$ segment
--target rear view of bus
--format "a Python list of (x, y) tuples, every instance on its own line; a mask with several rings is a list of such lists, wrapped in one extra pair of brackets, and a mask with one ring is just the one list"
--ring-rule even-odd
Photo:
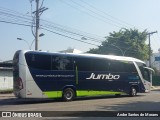
[(44, 98), (47, 96), (44, 96), (42, 92), (34, 81), (34, 80), (31, 75), (28, 69), (28, 67), (26, 63), (26, 60), (24, 54), (27, 52), (25, 51), (20, 50), (16, 52), (13, 58), (13, 89), (14, 95), (18, 98)]
[(23, 85), (22, 80), (19, 75), (19, 57), (20, 51), (17, 51), (14, 56), (13, 61), (13, 91), (15, 96), (19, 98), (21, 97), (20, 94), (20, 90), (24, 89), (23, 88)]
[(14, 95), (18, 98), (26, 98), (27, 89), (26, 88), (26, 79), (28, 79), (28, 76), (26, 72), (26, 67), (27, 67), (25, 62), (24, 51), (20, 50), (16, 52), (13, 58), (13, 91)]

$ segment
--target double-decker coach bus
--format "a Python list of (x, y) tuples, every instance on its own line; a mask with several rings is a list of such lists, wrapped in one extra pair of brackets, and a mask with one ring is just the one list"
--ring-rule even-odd
[(90, 96), (113, 95), (128, 94), (131, 96), (135, 96), (139, 92), (146, 92), (150, 90), (150, 69), (146, 66), (144, 62), (135, 58), (118, 56), (108, 55), (83, 54), (61, 53), (53, 53), (38, 51), (24, 51), (20, 50), (15, 53), (13, 60), (13, 67), (14, 93), (16, 97), (21, 98), (62, 98), (66, 101), (72, 101), (75, 97)]

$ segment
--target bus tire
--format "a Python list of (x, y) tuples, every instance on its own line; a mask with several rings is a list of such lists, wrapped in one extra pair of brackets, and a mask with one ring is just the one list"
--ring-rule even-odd
[(122, 95), (120, 94), (115, 94), (116, 97), (120, 97)]
[(135, 87), (131, 87), (129, 95), (132, 97), (136, 96), (137, 92), (137, 91)]
[(66, 88), (65, 90), (64, 88), (63, 95), (63, 100), (66, 101), (72, 101), (75, 97), (75, 91), (71, 88)]

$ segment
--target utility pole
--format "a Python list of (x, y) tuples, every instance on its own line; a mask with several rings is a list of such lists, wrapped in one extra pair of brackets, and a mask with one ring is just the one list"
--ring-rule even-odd
[(155, 32), (151, 32), (146, 35), (149, 35), (149, 67), (151, 67), (151, 47), (150, 36), (155, 33), (157, 33), (157, 31), (153, 31)]
[(35, 19), (36, 24), (35, 28), (36, 26), (35, 37), (35, 50), (38, 50), (39, 48), (39, 27), (40, 29), (39, 25), (40, 21), (40, 16), (44, 11), (48, 9), (49, 8), (42, 7), (43, 3), (42, 1), (41, 5), (39, 9), (39, 4), (40, 4), (39, 0), (35, 0), (36, 4), (36, 11), (35, 11), (31, 13), (35, 14), (36, 18)]
[(35, 50), (38, 50), (39, 40), (39, 0), (36, 0), (36, 28), (35, 41)]

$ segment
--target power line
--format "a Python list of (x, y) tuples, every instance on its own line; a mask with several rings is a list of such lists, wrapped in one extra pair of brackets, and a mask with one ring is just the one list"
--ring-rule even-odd
[[(70, 33), (72, 35), (77, 35), (81, 37), (86, 37), (88, 41), (89, 40), (95, 42), (102, 43), (102, 40), (94, 39), (94, 37), (90, 37), (86, 35), (79, 33), (71, 32), (76, 30), (75, 29), (71, 30), (73, 31), (64, 29), (65, 27), (66, 26), (61, 26), (57, 24), (42, 20), (42, 22), (46, 22), (41, 25), (41, 26), (46, 28), (49, 29), (55, 29), (57, 31), (65, 33)], [(118, 37), (116, 40), (117, 42)], [(120, 40), (119, 42), (121, 42)], [(32, 26), (33, 28), (33, 25)], [(35, 28), (35, 25), (34, 26)]]
[(32, 25), (18, 23), (14, 22), (11, 22), (0, 20), (0, 22), (4, 23), (8, 23), (18, 25), (26, 26), (30, 26)]
[[(64, 37), (74, 40), (80, 42), (91, 45), (96, 46), (98, 47), (99, 45), (88, 42), (86, 42), (82, 40), (77, 39), (63, 34), (56, 32), (53, 31), (42, 27), (39, 27), (42, 29), (47, 31), (61, 36)], [(10, 22), (2, 21), (0, 21), (1, 22), (13, 24), (19, 25), (28, 26), (30, 27), (31, 25), (22, 24)], [(111, 44), (107, 44), (112, 47), (112, 50), (116, 51), (120, 51), (114, 48), (113, 47)], [(130, 53), (136, 53), (136, 51), (134, 52), (134, 50), (133, 50), (131, 51), (130, 52)], [(120, 47), (123, 48), (125, 47)]]
[[(94, 39), (94, 36), (91, 35), (91, 37), (87, 35), (87, 34), (89, 34), (89, 33), (87, 33), (67, 27), (50, 22), (53, 22), (45, 21), (45, 20), (41, 20), (43, 24), (40, 25), (40, 28), (45, 30), (49, 32), (52, 32), (53, 33), (73, 40), (76, 40), (76, 41), (83, 42), (83, 43), (90, 44), (90, 45), (99, 46), (97, 44), (94, 44), (90, 42), (86, 42), (86, 41), (80, 40), (76, 38), (73, 38), (74, 37), (68, 36), (68, 33), (70, 33), (71, 35), (80, 36), (80, 37), (86, 37), (87, 38), (87, 40), (93, 41), (92, 42), (97, 42), (97, 43), (101, 43), (102, 42), (102, 40)], [(3, 13), (2, 16), (5, 16), (7, 14), (7, 17), (5, 17), (10, 19), (7, 19), (7, 21), (4, 20), (1, 20), (0, 22), (3, 22), (3, 23), (11, 23), (11, 24), (16, 24), (16, 25), (31, 26), (32, 25), (35, 28), (35, 24), (31, 24), (32, 23), (32, 20), (31, 17), (29, 17), (27, 16), (25, 17), (25, 15), (22, 14), (18, 14), (16, 13), (16, 15), (12, 14)], [(17, 20), (21, 21), (22, 22), (23, 22), (22, 24), (17, 22)], [(20, 16), (20, 15), (24, 17), (21, 17), (20, 18), (16, 16)], [(55, 32), (55, 31), (53, 31), (53, 29), (60, 32), (59, 32)], [(61, 33), (59, 33), (59, 32), (65, 33), (65, 34), (61, 34)], [(23, 23), (27, 23), (27, 24), (23, 24)], [(11, 11), (10, 13), (12, 13)], [(26, 19), (26, 17), (28, 18)], [(67, 33), (67, 35), (65, 35)], [(1, 12), (1, 11), (0, 11)], [(9, 12), (9, 11), (8, 12)], [(1, 14), (0, 15), (1, 15)], [(11, 17), (10, 17), (11, 16)], [(86, 35), (85, 35), (86, 34)], [(120, 41), (121, 42), (121, 41)]]
[[(94, 11), (80, 4), (79, 3), (72, 0), (71, 1), (71, 2), (83, 8), (84, 9), (85, 9), (94, 14), (104, 19), (114, 23), (113, 25), (115, 25), (119, 27), (121, 27), (119, 25), (121, 25), (122, 26), (124, 25), (116, 21), (111, 20), (113, 19), (108, 18), (105, 16)], [(117, 25), (115, 24), (119, 24)]]
[[(44, 26), (51, 29), (56, 29), (60, 31), (61, 32), (66, 32), (70, 34), (77, 35), (85, 37), (87, 37), (87, 39), (95, 42), (101, 42), (105, 40), (103, 37), (100, 37), (100, 39), (96, 37), (94, 37), (98, 35), (94, 35), (94, 36), (89, 33), (87, 33), (74, 29), (66, 27), (67, 26), (57, 25), (57, 24), (46, 21), (41, 20), (43, 21), (41, 22), (45, 22), (45, 24), (41, 24)], [(14, 16), (15, 21), (17, 21), (20, 17), (20, 20), (21, 22), (23, 18), (24, 19), (26, 20), (26, 19), (25, 17), (21, 17), (16, 16), (17, 14), (16, 12), (16, 15), (12, 15), (12, 19)], [(33, 22), (34, 23), (30, 22), (31, 21), (32, 21), (31, 17), (29, 17), (27, 16), (27, 20), (28, 20), (30, 21), (29, 22), (32, 26), (32, 28), (35, 28), (35, 27), (33, 27), (33, 25), (35, 26), (35, 23)], [(9, 10), (7, 11), (10, 13), (13, 11)], [(7, 16), (10, 17), (10, 14)], [(28, 22), (28, 21), (24, 21), (24, 22)], [(23, 16), (25, 15), (20, 14)], [(13, 18), (12, 21), (14, 21)], [(33, 31), (32, 32), (33, 34)]]
[(81, 37), (82, 39), (82, 37), (87, 39), (88, 40), (100, 43), (102, 42), (102, 39), (100, 40), (97, 39), (91, 36), (91, 37), (84, 34), (78, 33), (77, 31), (75, 32), (71, 31), (73, 30), (69, 30), (59, 27), (58, 27), (52, 24), (42, 24), (41, 26), (45, 27), (49, 29), (53, 29), (57, 31), (63, 32), (64, 33), (68, 33), (72, 35)]
[[(17, 14), (15, 11), (16, 14), (9, 14), (11, 13), (15, 13), (10, 10), (6, 11), (8, 12), (3, 12), (3, 14), (0, 14), (0, 16), (4, 16), (5, 18), (0, 17), (4, 20), (2, 21), (1, 19), (1, 22), (14, 24), (27, 26), (33, 26), (31, 27), (35, 28), (35, 24), (32, 23), (32, 21), (31, 17), (21, 17), (25, 15), (21, 14)], [(56, 27), (54, 23), (43, 20), (41, 20), (45, 23), (40, 26), (42, 26), (50, 29), (54, 29), (60, 31), (60, 32), (69, 33), (73, 35), (77, 35), (83, 37), (87, 37), (87, 40), (88, 39), (92, 39), (92, 41), (97, 42), (101, 43), (99, 42), (101, 41), (99, 41), (93, 37), (89, 37), (88, 36), (77, 32), (78, 31), (77, 29), (76, 32), (74, 32), (72, 31), (75, 31), (75, 29), (71, 30), (72, 29), (71, 28), (63, 29), (66, 28), (66, 27), (58, 25)], [(27, 23), (27, 25), (25, 24), (23, 24), (23, 23)], [(18, 22), (22, 22), (22, 25), (21, 23), (20, 23)], [(3, 11), (5, 11), (4, 8)], [(66, 30), (69, 29), (70, 29), (70, 30)], [(2, 12), (1, 10), (0, 12)], [(88, 34), (87, 32), (86, 34)], [(28, 25), (29, 24), (31, 25)]]
[[(63, 34), (61, 34), (57, 32), (55, 32), (51, 30), (44, 28), (41, 26), (40, 28), (49, 32), (51, 32), (58, 35), (68, 38), (72, 39), (73, 40), (74, 40), (85, 43), (96, 46), (99, 46), (97, 45), (92, 43), (86, 42), (82, 40), (77, 39)], [(6, 21), (0, 20), (0, 22), (13, 24), (25, 26), (27, 26), (31, 27), (31, 24), (23, 24), (15, 22)], [(35, 27), (35, 26), (34, 25), (34, 27)]]
[(114, 21), (119, 23), (122, 24), (122, 23), (133, 27), (135, 26), (131, 24), (119, 19), (120, 18), (117, 18), (99, 9), (94, 6), (83, 0), (79, 0), (83, 3), (84, 3), (95, 10), (101, 13), (102, 13), (107, 16), (111, 18), (111, 20), (115, 20)]
[[(88, 44), (93, 45), (98, 47), (99, 45), (87, 42), (74, 38), (66, 35), (62, 34), (49, 30), (45, 28), (40, 28), (50, 32), (64, 37), (69, 38), (73, 40), (77, 41)], [(107, 44), (112, 47), (112, 50), (117, 51), (118, 51), (120, 50), (114, 49), (112, 44)], [(136, 53), (138, 52), (135, 50), (133, 50), (128, 52), (132, 53)], [(127, 49), (125, 48), (127, 51), (128, 48)], [(124, 48), (124, 47), (120, 47), (123, 48)], [(134, 51), (135, 51), (136, 52), (134, 52)], [(125, 52), (126, 52), (126, 51), (125, 51)]]
[(89, 33), (82, 31), (81, 31), (77, 29), (68, 27), (68, 26), (61, 25), (56, 23), (45, 20), (41, 19), (42, 23), (44, 22), (44, 25), (46, 23), (52, 26), (54, 26), (58, 28), (62, 28), (66, 30), (71, 31), (78, 33), (88, 35), (86, 36), (91, 36), (97, 39), (101, 39), (100, 40), (104, 39), (104, 37), (94, 34)]
[(80, 9), (68, 3), (63, 1), (64, 0), (60, 0), (61, 2), (79, 11), (84, 13), (93, 18), (99, 20), (103, 22), (111, 25), (119, 28), (123, 28), (121, 26), (111, 23), (107, 21), (101, 17), (101, 18), (91, 14), (85, 11), (83, 11)]
[[(101, 42), (105, 40), (105, 39), (101, 37), (99, 40), (99, 38), (95, 38), (95, 34), (94, 37), (92, 34), (90, 38), (90, 35), (88, 36), (89, 33), (85, 33), (81, 31), (74, 29), (68, 27), (53, 23), (54, 22), (50, 22), (45, 20), (41, 20), (42, 22), (41, 26), (42, 26), (48, 29), (52, 29), (53, 31), (53, 29), (60, 32), (72, 34), (71, 35), (82, 37), (86, 37), (88, 41), (89, 40), (95, 42), (101, 43)], [(17, 18), (18, 17), (13, 15), (12, 14), (12, 18), (14, 16), (14, 19), (7, 20), (9, 19), (6, 20), (8, 21), (12, 21), (14, 24), (15, 20), (17, 22), (19, 20), (24, 21), (22, 22), (26, 22), (28, 23), (32, 25), (32, 27), (36, 28), (35, 27), (35, 25), (33, 27), (33, 24), (31, 24), (31, 22), (26, 21), (22, 20), (26, 18), (24, 17), (25, 18), (21, 17), (21, 19)], [(11, 18), (10, 16), (6, 16), (10, 18)], [(31, 19), (28, 20), (32, 21)], [(118, 37), (116, 40), (116, 42), (118, 38), (119, 39)], [(99, 37), (98, 35), (97, 37)], [(115, 40), (114, 38), (113, 40)]]
[[(135, 27), (135, 26), (119, 19), (110, 15), (103, 11), (98, 9), (95, 7), (86, 2), (85, 2), (82, 0), (80, 0), (81, 2), (85, 4), (85, 6), (77, 2), (78, 1), (70, 0), (70, 1), (77, 6), (81, 7), (82, 8), (83, 8), (83, 10), (81, 9), (78, 9), (80, 8), (74, 6), (69, 3), (64, 1), (65, 0), (62, 0), (60, 1), (71, 7), (84, 13), (92, 17), (93, 18), (97, 19), (111, 25), (119, 28), (123, 28), (125, 27), (130, 28), (131, 26), (134, 27)], [(86, 5), (90, 7), (89, 8), (87, 7), (86, 6)], [(82, 11), (84, 10), (86, 10), (88, 11)], [(141, 29), (143, 29), (142, 27)], [(109, 21), (111, 22), (108, 22)]]
[(85, 41), (74, 38), (63, 34), (55, 32), (51, 30), (49, 30), (45, 28), (40, 28), (42, 29), (55, 34), (68, 38), (72, 39), (73, 40), (74, 40), (88, 44), (96, 46), (98, 46), (98, 45), (87, 42), (85, 42)]
[[(42, 27), (39, 27), (42, 29), (55, 34), (68, 38), (72, 39), (73, 40), (74, 40), (85, 43), (96, 46), (98, 46), (98, 45), (87, 42), (86, 42), (82, 40), (77, 39), (63, 34), (56, 32), (53, 31)], [(0, 20), (0, 22), (13, 24), (17, 25), (28, 26), (30, 27), (31, 25), (24, 24), (20, 24), (15, 22), (11, 22), (3, 21)]]

